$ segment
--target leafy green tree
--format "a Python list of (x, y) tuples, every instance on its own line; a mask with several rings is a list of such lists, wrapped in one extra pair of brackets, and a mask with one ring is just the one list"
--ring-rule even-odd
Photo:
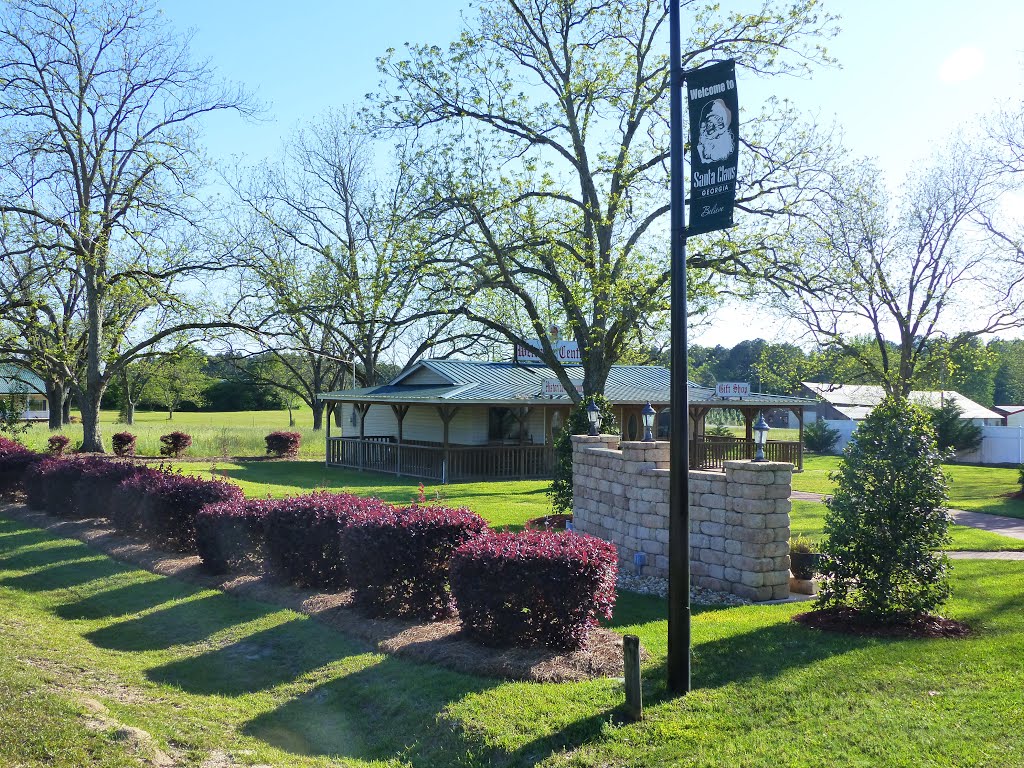
[(206, 359), (203, 354), (187, 347), (176, 354), (167, 357), (156, 370), (148, 383), (147, 400), (163, 407), (168, 413), (168, 420), (173, 420), (173, 414), (183, 403), (189, 402), (202, 407), (205, 390), (214, 382), (204, 371)]
[[(539, 354), (575, 399), (579, 397), (547, 331), (554, 324), (579, 345), (585, 396), (602, 392), (611, 366), (643, 335), (656, 334), (665, 327), (670, 273), (663, 223), (669, 212), (667, 190), (669, 69), (665, 54), (667, 10), (663, 0), (566, 0), (559, 2), (483, 0), (459, 39), (446, 48), (430, 45), (408, 47), (403, 57), (392, 52), (382, 59), (383, 92), (374, 99), (379, 126), (409, 130), (436, 143), (415, 160), (429, 194), (432, 233), (447, 248), (433, 253), (431, 285), (438, 304), (485, 327), (511, 343), (540, 345)], [(830, 147), (780, 102), (744, 115), (742, 177), (737, 183), (741, 216), (736, 229), (690, 240), (688, 260), (697, 301), (711, 298), (722, 279), (784, 280), (786, 269), (780, 266), (788, 219), (816, 189), (811, 180)], [(799, 0), (789, 5), (764, 2), (755, 13), (723, 13), (716, 4), (685, 3), (687, 29), (680, 67), (693, 68), (723, 58), (735, 58), (741, 74), (768, 76), (806, 72), (829, 59), (820, 42), (834, 33), (834, 19), (813, 0)]]
[(941, 465), (943, 455), (936, 443), (930, 419), (924, 411), (903, 398), (887, 396), (857, 428), (836, 474), (836, 491), (827, 500), (824, 551), (826, 560), (818, 607), (846, 606), (884, 619), (931, 612), (940, 606), (949, 596), (948, 563), (942, 548), (949, 543), (948, 484)]
[(554, 477), (548, 493), (551, 498), (552, 506), (556, 513), (571, 513), (573, 504), (572, 440), (571, 435), (589, 434), (590, 424), (586, 409), (592, 403), (596, 403), (600, 411), (600, 421), (599, 432), (606, 434), (614, 433), (617, 429), (611, 402), (601, 395), (593, 395), (576, 404), (571, 408), (562, 433), (556, 438), (554, 446), (555, 460)]

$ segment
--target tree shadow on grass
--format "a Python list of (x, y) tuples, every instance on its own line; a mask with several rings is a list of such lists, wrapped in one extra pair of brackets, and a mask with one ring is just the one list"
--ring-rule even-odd
[(309, 757), (345, 758), (372, 761), (400, 760), (413, 766), (496, 765), (535, 765), (557, 750), (574, 749), (597, 737), (612, 712), (604, 710), (576, 721), (555, 732), (533, 740), (509, 753), (488, 747), (480, 736), (469, 734), (445, 715), (449, 706), (467, 697), (501, 685), (501, 681), (466, 675), (387, 656), (382, 661), (323, 684), (267, 713), (257, 716), (243, 726), (242, 732), (289, 753)]
[(14, 589), (37, 592), (58, 590), (82, 585), (94, 580), (109, 578), (117, 574), (125, 572), (128, 568), (104, 556), (96, 556), (95, 559), (84, 559), (79, 561), (60, 564), (34, 571), (27, 574), (0, 579), (0, 584)]
[(275, 687), (347, 656), (366, 652), (366, 648), (306, 618), (294, 618), (276, 626), (250, 634), (222, 647), (150, 669), (146, 674), (151, 681), (178, 687), (190, 693), (204, 695), (237, 696)]
[(173, 579), (165, 578), (154, 578), (101, 591), (76, 601), (58, 606), (54, 609), (54, 613), (61, 618), (69, 620), (88, 620), (126, 616), (150, 609), (171, 601), (182, 599), (195, 593), (195, 588)]
[(9, 553), (0, 553), (0, 569), (6, 570), (21, 571), (61, 563), (81, 561), (95, 556), (95, 552), (81, 544), (69, 544), (44, 547), (33, 547), (23, 546)]
[[(222, 593), (211, 593), (204, 596), (163, 607), (141, 616), (111, 624), (87, 633), (84, 637), (96, 646), (114, 650), (134, 652), (164, 649), (176, 645), (189, 645), (204, 640), (225, 629), (271, 613), (272, 609), (264, 609), (255, 614), (252, 605), (243, 603), (236, 598)], [(181, 588), (179, 598), (195, 593), (195, 589)]]
[(27, 529), (12, 521), (0, 518), (0, 551), (11, 551), (24, 546), (28, 546), (54, 540), (53, 536), (40, 529)]

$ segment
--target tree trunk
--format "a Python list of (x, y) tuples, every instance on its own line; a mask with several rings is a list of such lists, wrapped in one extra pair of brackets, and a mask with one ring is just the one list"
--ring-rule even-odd
[(173, 410), (172, 408), (168, 408), (168, 420), (173, 420)]
[(71, 424), (71, 417), (70, 413), (71, 409), (71, 396), (66, 390), (63, 396), (63, 401), (60, 407), (62, 425), (67, 425)]
[(125, 412), (125, 423), (128, 425), (134, 425), (134, 416), (136, 404), (129, 399), (126, 401)]
[(325, 404), (322, 400), (314, 399), (311, 408), (313, 416), (313, 431), (321, 431), (323, 428), (323, 420)]
[(288, 405), (289, 423), (289, 428), (294, 428), (295, 422), (293, 413), (293, 409), (291, 405)]
[(49, 381), (46, 384), (46, 394), (49, 408), (48, 415), (48, 426), (50, 430), (56, 430), (62, 428), (63, 408), (66, 397), (66, 392), (63, 382)]
[(342, 427), (343, 415), (343, 409), (340, 403), (331, 403), (331, 411), (333, 415), (335, 426)]
[(83, 433), (82, 452), (90, 452), (105, 453), (100, 425), (100, 408), (103, 390), (87, 392), (79, 395), (79, 405), (81, 410)]

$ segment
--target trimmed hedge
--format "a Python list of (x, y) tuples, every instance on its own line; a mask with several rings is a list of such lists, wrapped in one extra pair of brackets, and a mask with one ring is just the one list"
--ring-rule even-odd
[(24, 490), (23, 477), (29, 466), (42, 459), (43, 455), (33, 452), (20, 443), (0, 436), (0, 498), (13, 499), (17, 493)]
[(148, 503), (143, 507), (142, 530), (163, 545), (182, 552), (195, 551), (195, 520), (198, 513), (204, 506), (219, 502), (240, 501), (244, 498), (242, 490), (237, 486), (223, 481), (203, 479), (187, 475), (164, 472), (154, 485), (150, 487)]
[(78, 456), (47, 462), (41, 468), (43, 491), (46, 512), (54, 517), (75, 518), (82, 516), (79, 510), (79, 497), (76, 491), (77, 483), (85, 473), (91, 469), (101, 472), (100, 466), (108, 463), (104, 458)]
[(424, 618), (440, 618), (452, 615), (455, 610), (449, 587), (449, 564), (455, 550), (464, 543), (488, 531), (486, 520), (468, 509), (425, 506), (415, 506), (404, 509), (389, 508), (369, 514), (355, 515), (342, 533), (342, 551), (349, 576), (349, 584), (355, 589), (354, 602), (356, 607), (373, 616), (414, 616)]
[(486, 645), (540, 645), (562, 650), (585, 648), (589, 629), (602, 617), (610, 619), (614, 603), (617, 556), (615, 546), (595, 537), (568, 532), (525, 531), (521, 533), (501, 533), (472, 539), (455, 552), (451, 565), (451, 586), (463, 628), (468, 636)]
[(70, 442), (70, 438), (61, 434), (54, 434), (48, 440), (47, 449), (49, 454), (56, 457), (63, 456)]
[(86, 465), (75, 486), (77, 513), (84, 518), (113, 518), (114, 499), (118, 486), (126, 479), (143, 472), (152, 471), (133, 464), (119, 461), (104, 460), (92, 462)]
[(126, 431), (117, 433), (112, 436), (112, 449), (115, 455), (119, 457), (123, 457), (134, 456), (136, 448), (137, 436), (129, 432)]
[(266, 449), (266, 454), (281, 458), (292, 458), (297, 457), (301, 442), (301, 433), (297, 432), (281, 431), (276, 431), (269, 434), (265, 437)]
[(65, 460), (47, 456), (43, 456), (40, 460), (31, 463), (26, 469), (23, 475), (22, 482), (26, 497), (26, 503), (29, 508), (36, 511), (42, 511), (46, 509), (47, 503), (46, 483), (48, 482), (47, 475), (54, 465)]
[(180, 457), (188, 447), (192, 446), (192, 438), (189, 434), (179, 431), (174, 431), (159, 438), (161, 444), (160, 455), (170, 457)]
[(348, 576), (341, 550), (341, 533), (354, 515), (364, 516), (383, 512), (389, 506), (383, 501), (346, 494), (315, 492), (310, 494), (269, 501), (270, 507), (266, 520), (266, 542), (270, 565), (288, 580), (306, 587), (330, 589), (339, 589), (348, 586)]
[(205, 506), (197, 513), (195, 521), (196, 535), (196, 547), (205, 569), (211, 574), (223, 574), (238, 570), (244, 570), (251, 565), (261, 565), (265, 558), (265, 533), (267, 516), (275, 502), (264, 499), (244, 499), (217, 503)]
[(139, 467), (137, 472), (128, 476), (112, 489), (110, 496), (110, 507), (108, 516), (117, 528), (128, 533), (139, 533), (142, 528), (142, 521), (150, 499), (150, 493), (159, 481), (164, 472), (160, 470), (143, 467)]

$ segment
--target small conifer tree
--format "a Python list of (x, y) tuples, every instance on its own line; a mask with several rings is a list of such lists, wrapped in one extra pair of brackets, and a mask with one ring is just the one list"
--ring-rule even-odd
[(824, 544), (825, 566), (818, 607), (850, 607), (885, 620), (931, 612), (949, 598), (948, 561), (941, 549), (949, 540), (949, 524), (947, 482), (941, 466), (942, 454), (937, 446), (931, 422), (924, 410), (901, 398), (886, 397), (855, 431), (836, 476), (836, 493), (827, 501)]
[(555, 466), (552, 484), (548, 491), (554, 512), (572, 514), (572, 451), (571, 434), (587, 434), (589, 430), (589, 418), (587, 414), (587, 406), (592, 402), (596, 403), (600, 410), (600, 432), (609, 433), (616, 428), (611, 402), (601, 395), (596, 395), (585, 399), (572, 407), (562, 432), (554, 441)]

